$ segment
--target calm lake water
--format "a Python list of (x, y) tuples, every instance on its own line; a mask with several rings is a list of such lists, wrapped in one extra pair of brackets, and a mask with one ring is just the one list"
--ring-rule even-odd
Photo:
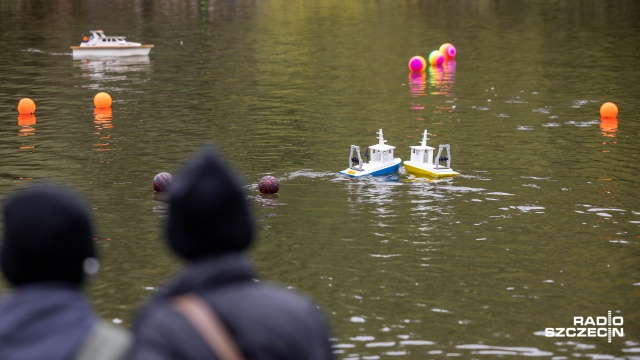
[[(336, 359), (442, 358), (640, 358), (640, 61), (640, 1), (333, 1), (72, 1), (54, 0), (0, 1), (0, 194), (3, 198), (29, 181), (46, 179), (68, 184), (81, 191), (94, 209), (104, 269), (87, 289), (100, 315), (128, 327), (136, 308), (182, 265), (164, 249), (162, 229), (166, 207), (151, 189), (152, 176), (164, 170), (172, 173), (203, 143), (215, 143), (244, 177), (260, 231), (251, 254), (261, 278), (309, 294), (327, 314), (334, 329)], [(405, 173), (354, 180), (337, 174), (346, 167), (350, 145), (374, 145), (378, 128), (404, 161), (427, 128), (431, 145), (451, 144), (453, 168), (462, 175), (435, 181)], [(93, 28), (155, 46), (148, 57), (74, 61), (69, 49)], [(574, 328), (574, 317), (606, 317), (609, 310), (617, 323), (585, 326), (614, 329), (610, 343), (606, 337), (546, 337), (545, 328)], [(447, 41), (459, 50), (455, 61), (411, 76), (406, 64), (413, 55), (426, 56)], [(282, 188), (277, 196), (260, 196), (256, 183), (265, 175), (277, 176)], [(27, 96), (37, 104), (36, 122), (18, 120), (17, 102)], [(107, 91), (113, 98), (112, 114), (94, 114), (93, 98), (98, 91)], [(616, 120), (600, 120), (599, 107), (606, 101), (615, 101), (621, 112)]]

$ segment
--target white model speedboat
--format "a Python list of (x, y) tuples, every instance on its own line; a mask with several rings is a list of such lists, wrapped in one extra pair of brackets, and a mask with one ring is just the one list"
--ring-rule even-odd
[[(459, 175), (459, 173), (451, 169), (451, 163), (450, 144), (443, 144), (439, 145), (438, 151), (435, 157), (433, 155), (435, 148), (427, 145), (427, 130), (425, 130), (423, 136), (420, 146), (410, 146), (411, 150), (411, 155), (410, 160), (404, 162), (403, 164), (407, 172), (426, 175), (438, 178)], [(446, 166), (440, 164), (446, 162)], [(442, 153), (446, 151), (446, 154)]]
[(360, 151), (360, 147), (355, 145), (351, 145), (349, 160), (349, 165), (347, 169), (340, 171), (340, 173), (353, 177), (358, 177), (366, 175), (382, 175), (397, 172), (402, 159), (393, 157), (394, 146), (384, 144), (387, 142), (383, 138), (382, 128), (378, 133), (377, 131), (379, 143), (368, 147), (364, 154), (368, 161), (363, 161)]
[(143, 44), (135, 42), (126, 41), (125, 37), (121, 36), (106, 36), (102, 30), (92, 30), (90, 37), (84, 37), (82, 43), (78, 46), (70, 46), (73, 52), (73, 58), (80, 58), (113, 57), (124, 56), (146, 56), (155, 45), (149, 44)]

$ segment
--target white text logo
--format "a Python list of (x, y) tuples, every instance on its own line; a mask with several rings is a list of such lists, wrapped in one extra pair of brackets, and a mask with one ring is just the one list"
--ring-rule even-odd
[(624, 320), (622, 316), (611, 316), (611, 311), (608, 311), (607, 316), (586, 317), (580, 316), (573, 316), (573, 327), (559, 328), (545, 328), (545, 337), (606, 337), (610, 344), (612, 337), (624, 337), (624, 331), (623, 327), (624, 323)]

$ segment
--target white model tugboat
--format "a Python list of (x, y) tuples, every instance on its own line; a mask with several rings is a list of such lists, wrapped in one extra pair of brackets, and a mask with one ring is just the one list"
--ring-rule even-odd
[(348, 168), (339, 173), (354, 177), (358, 177), (366, 175), (382, 175), (397, 172), (402, 159), (393, 157), (394, 146), (384, 144), (387, 142), (383, 138), (382, 128), (378, 133), (377, 131), (379, 143), (368, 147), (364, 154), (368, 161), (363, 161), (360, 151), (360, 147), (355, 145), (351, 145)]
[(144, 44), (126, 41), (124, 36), (106, 36), (102, 30), (90, 30), (91, 37), (84, 37), (82, 43), (78, 46), (70, 46), (73, 52), (73, 58), (102, 57), (127, 56), (145, 56), (149, 54), (154, 45), (150, 44)]
[[(421, 145), (417, 146), (410, 146), (411, 150), (411, 155), (410, 160), (404, 162), (404, 165), (407, 172), (422, 174), (437, 178), (442, 177), (454, 176), (459, 175), (459, 173), (450, 168), (451, 163), (450, 144), (441, 144), (435, 157), (433, 155), (435, 148), (426, 145), (427, 139), (427, 130), (425, 130), (422, 138)], [(446, 166), (439, 164), (443, 162), (446, 163)], [(446, 151), (446, 155), (442, 153)]]

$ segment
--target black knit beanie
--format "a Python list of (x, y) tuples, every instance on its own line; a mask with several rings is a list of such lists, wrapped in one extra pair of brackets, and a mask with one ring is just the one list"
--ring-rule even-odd
[(4, 207), (5, 223), (3, 241), (0, 250), (0, 266), (6, 279), (15, 286), (44, 281), (63, 281), (81, 285), (85, 278), (85, 259), (97, 257), (94, 244), (91, 220), (88, 209), (79, 195), (66, 188), (46, 184), (17, 192), (6, 201)]
[(248, 248), (252, 243), (254, 230), (252, 217), (242, 184), (236, 176), (221, 159), (219, 154), (211, 147), (205, 147), (188, 162), (178, 174), (168, 193), (168, 203), (169, 207), (166, 228), (169, 245), (178, 255), (188, 260), (195, 260), (199, 258), (227, 252), (239, 252)]

